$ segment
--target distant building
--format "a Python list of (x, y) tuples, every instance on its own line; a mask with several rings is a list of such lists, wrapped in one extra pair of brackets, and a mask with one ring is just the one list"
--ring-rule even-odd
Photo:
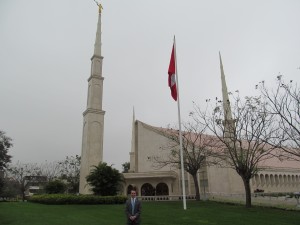
[(25, 179), (25, 196), (31, 196), (35, 194), (40, 194), (44, 192), (44, 186), (47, 184), (48, 180), (46, 176), (26, 176)]

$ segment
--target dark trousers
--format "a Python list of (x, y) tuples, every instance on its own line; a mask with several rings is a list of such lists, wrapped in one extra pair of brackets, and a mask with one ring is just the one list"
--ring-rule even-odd
[(128, 220), (127, 223), (127, 225), (140, 225), (140, 223), (135, 221)]

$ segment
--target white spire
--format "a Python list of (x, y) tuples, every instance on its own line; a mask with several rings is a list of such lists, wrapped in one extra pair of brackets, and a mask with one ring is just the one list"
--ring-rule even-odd
[(135, 110), (133, 105), (133, 124), (135, 121)]
[(136, 172), (136, 160), (135, 149), (135, 145), (136, 137), (135, 139), (136, 134), (135, 125), (135, 111), (133, 106), (133, 112), (132, 129), (132, 133), (131, 144), (130, 161), (130, 172)]
[(82, 194), (91, 194), (90, 186), (86, 183), (86, 177), (90, 172), (91, 168), (98, 165), (99, 163), (103, 161), (104, 120), (105, 111), (102, 110), (103, 90), (103, 85), (102, 68), (103, 58), (101, 55), (101, 8), (98, 4), (99, 8), (99, 14), (96, 37), (94, 52), (94, 54), (91, 59), (91, 72), (90, 76), (88, 80), (88, 88), (87, 107), (83, 114), (83, 124), (82, 147), (81, 160), (79, 192)]
[(102, 45), (101, 40), (101, 11), (99, 7), (99, 11), (98, 20), (97, 27), (96, 38), (94, 48), (94, 55), (99, 56), (101, 56), (101, 43)]
[(227, 88), (225, 77), (222, 61), (221, 55), (219, 51), (220, 66), (221, 74), (222, 91), (223, 103), (224, 114), (225, 120), (232, 120), (232, 116), (230, 104)]
[(133, 113), (132, 128), (132, 133), (131, 148), (131, 152), (135, 152), (135, 110), (133, 106)]

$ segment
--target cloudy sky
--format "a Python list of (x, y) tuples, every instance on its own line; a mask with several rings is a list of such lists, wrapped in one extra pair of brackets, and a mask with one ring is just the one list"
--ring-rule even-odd
[[(177, 104), (172, 100), (167, 83), (167, 71), (170, 58), (173, 36), (176, 35), (178, 69), (182, 120), (187, 120), (189, 111), (193, 108), (193, 100), (204, 107), (206, 98), (221, 97), (221, 85), (218, 52), (221, 51), (229, 91), (239, 90), (242, 96), (255, 94), (254, 85), (263, 79), (270, 85), (274, 84), (275, 78), (279, 73), (300, 83), (300, 31), (300, 0), (255, 0), (251, 1), (235, 0), (189, 0), (185, 1), (173, 0), (154, 0), (150, 1), (132, 0), (103, 0), (102, 27), (102, 44), (104, 87), (103, 111), (105, 111), (104, 160), (121, 170), (121, 164), (129, 160), (131, 137), (132, 111), (134, 106), (136, 119), (154, 126), (163, 127), (177, 124)], [(90, 59), (93, 53), (98, 13), (98, 8), (93, 0), (27, 0), (0, 0), (0, 129), (13, 139), (14, 146), (10, 151), (14, 162), (37, 162), (62, 160), (67, 156), (81, 154), (82, 114), (85, 110), (87, 97), (88, 78), (90, 74)]]

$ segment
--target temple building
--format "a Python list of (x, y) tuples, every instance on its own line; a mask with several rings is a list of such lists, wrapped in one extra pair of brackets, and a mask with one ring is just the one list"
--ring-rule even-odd
[[(168, 196), (174, 198), (182, 195), (180, 170), (170, 166), (166, 166), (162, 168), (157, 168), (153, 162), (153, 157), (161, 155), (161, 149), (170, 143), (170, 139), (163, 134), (162, 130), (166, 131), (167, 129), (152, 126), (137, 120), (133, 115), (132, 136), (132, 143), (130, 155), (130, 169), (129, 173), (124, 173), (126, 181), (124, 188), (124, 194), (128, 194), (134, 186), (137, 190), (139, 195), (144, 196)], [(281, 161), (276, 158), (271, 158), (259, 163), (259, 172), (251, 179), (250, 186), (252, 193), (256, 190), (267, 192), (295, 192), (300, 190), (300, 163), (295, 161)], [(242, 179), (235, 170), (229, 167), (213, 166), (204, 166), (204, 167), (198, 171), (198, 181), (201, 196), (212, 195), (238, 195), (246, 193)], [(225, 136), (230, 134), (230, 126), (234, 125), (231, 110), (221, 55), (219, 53), (221, 75), (222, 93), (223, 103), (225, 128), (224, 126)], [(195, 198), (195, 186), (194, 181), (191, 175), (185, 172), (185, 187), (187, 198)]]
[[(180, 170), (169, 166), (158, 169), (154, 167), (152, 157), (160, 155), (162, 146), (167, 146), (170, 141), (167, 137), (162, 134), (162, 128), (149, 125), (138, 120), (133, 120), (132, 147), (130, 154), (130, 169), (129, 173), (124, 173), (125, 180), (124, 189), (124, 194), (126, 194), (134, 187), (138, 190), (138, 195), (145, 196), (167, 196), (175, 198), (182, 195)], [(273, 192), (295, 192), (300, 190), (300, 167), (299, 162), (291, 161), (281, 161), (276, 158), (271, 158), (260, 165), (261, 170), (251, 180), (250, 184), (252, 193), (257, 189), (262, 190), (266, 193)], [(234, 169), (217, 166), (206, 166), (198, 172), (198, 178), (201, 197), (216, 195), (224, 195), (245, 194), (243, 182), (241, 178)], [(195, 194), (194, 183), (191, 175), (185, 172), (185, 186), (187, 198), (194, 198)]]
[[(161, 153), (161, 148), (169, 143), (170, 139), (162, 134), (162, 128), (152, 126), (135, 119), (133, 114), (132, 129), (132, 138), (130, 156), (130, 171), (124, 174), (125, 179), (124, 188), (124, 194), (128, 194), (132, 188), (136, 188), (139, 196), (163, 196), (168, 199), (173, 198), (180, 198), (182, 192), (180, 170), (171, 166), (166, 166), (162, 168), (155, 168), (153, 164), (153, 158)], [(99, 3), (99, 11), (94, 53), (91, 59), (91, 71), (88, 81), (88, 86), (87, 107), (83, 114), (83, 123), (82, 146), (80, 176), (80, 187), (79, 192), (82, 194), (91, 194), (90, 188), (85, 179), (90, 172), (92, 166), (98, 165), (103, 159), (103, 150), (104, 116), (105, 112), (102, 108), (103, 92), (103, 82), (102, 69), (103, 57), (101, 54), (101, 6)], [(299, 162), (289, 161), (281, 161), (275, 158), (266, 161), (260, 165), (261, 169), (255, 177), (251, 179), (251, 188), (252, 192), (257, 189), (264, 190), (264, 192), (289, 192), (300, 191), (300, 166)], [(241, 178), (236, 171), (228, 167), (221, 167), (216, 166), (205, 166), (197, 173), (201, 196), (208, 194), (212, 195), (233, 194), (241, 194), (245, 193), (244, 186)], [(224, 111), (227, 112), (224, 119), (228, 122), (232, 121), (231, 109), (229, 104), (225, 104), (228, 99), (228, 95), (222, 61), (220, 56), (220, 62), (222, 89), (223, 103)], [(184, 181), (187, 198), (194, 198), (195, 194), (194, 184), (191, 175), (185, 172), (185, 181)]]

